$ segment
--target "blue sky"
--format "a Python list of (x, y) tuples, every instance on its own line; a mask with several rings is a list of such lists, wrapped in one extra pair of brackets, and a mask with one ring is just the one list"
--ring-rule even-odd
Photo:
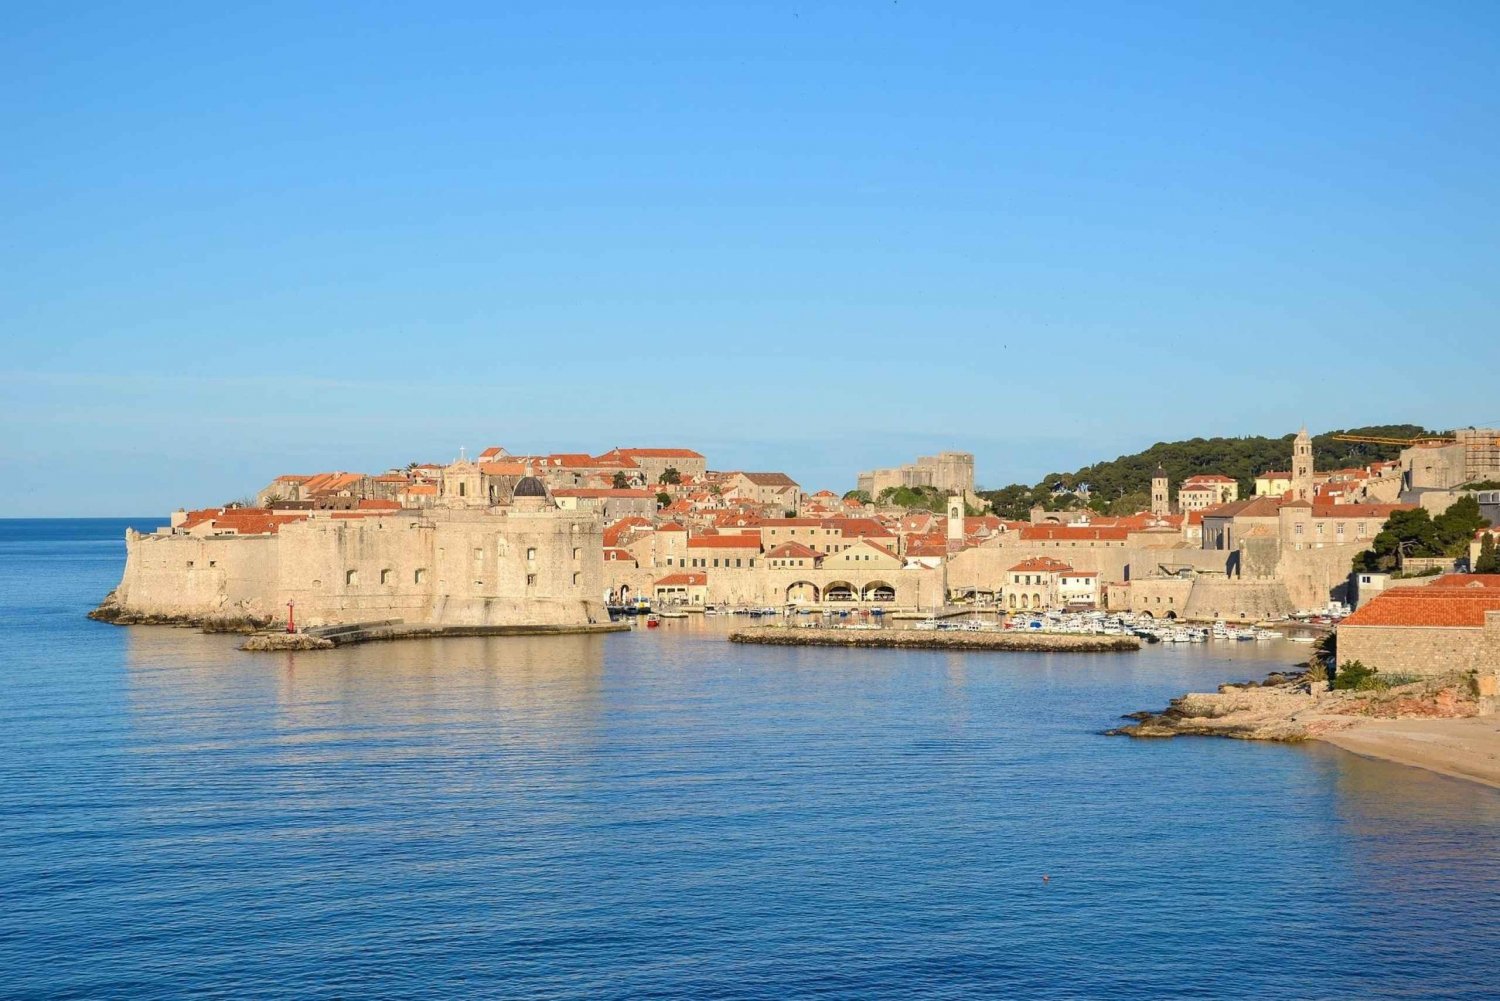
[(720, 468), (785, 468), (810, 488), (850, 488), (856, 470), (947, 447), (975, 451), (981, 483), (997, 486), (1178, 438), (1411, 421), (1441, 428), (1500, 419), (1500, 4), (1290, 4), (696, 3), (39, 5), (10, 9), (1, 43), (0, 326), (0, 515), (148, 514), (239, 497), (280, 472), (380, 468), (500, 443), (516, 451), (602, 450), (615, 445), (693, 445)]

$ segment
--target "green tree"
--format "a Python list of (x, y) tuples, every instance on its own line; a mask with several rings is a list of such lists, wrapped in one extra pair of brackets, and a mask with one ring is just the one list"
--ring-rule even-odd
[(1460, 556), (1466, 553), (1469, 544), (1476, 532), (1490, 524), (1480, 512), (1477, 500), (1472, 496), (1465, 496), (1454, 502), (1446, 511), (1433, 519), (1437, 545), (1439, 549), (1437, 555)]
[(1474, 573), (1481, 573), (1485, 574), (1500, 573), (1500, 554), (1497, 549), (1493, 535), (1487, 533), (1482, 538), (1479, 554), (1472, 569)]
[(629, 480), (625, 473), (617, 470), (612, 477), (612, 484), (614, 489), (625, 489), (629, 487)]
[(659, 483), (663, 485), (677, 485), (681, 483), (681, 477), (679, 471), (674, 467), (668, 467), (659, 475)]
[(849, 490), (844, 494), (842, 499), (847, 500), (856, 500), (863, 504), (869, 504), (874, 502), (871, 496), (867, 491), (857, 490)]
[(672, 503), (672, 499), (671, 495), (665, 492), (658, 492), (656, 496), (656, 501), (659, 508), (664, 508)]

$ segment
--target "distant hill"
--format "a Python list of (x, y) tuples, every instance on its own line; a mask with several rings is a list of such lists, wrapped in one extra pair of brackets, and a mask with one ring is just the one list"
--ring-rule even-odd
[[(1237, 479), (1241, 498), (1252, 495), (1255, 476), (1268, 470), (1290, 470), (1293, 433), (1281, 437), (1197, 438), (1184, 441), (1158, 443), (1141, 452), (1088, 466), (1071, 473), (1051, 473), (1035, 485), (1014, 484), (1000, 489), (980, 491), (1000, 517), (1024, 519), (1036, 503), (1055, 510), (1076, 506), (1080, 502), (1071, 491), (1082, 483), (1091, 489), (1089, 507), (1104, 513), (1128, 513), (1149, 507), (1150, 480), (1159, 463), (1168, 472), (1173, 496), (1183, 480), (1197, 474), (1218, 473)], [(1400, 447), (1335, 441), (1333, 434), (1353, 434), (1399, 438), (1416, 437), (1430, 432), (1417, 425), (1399, 424), (1355, 428), (1318, 434), (1312, 438), (1316, 469), (1325, 470), (1394, 459), (1399, 455)]]

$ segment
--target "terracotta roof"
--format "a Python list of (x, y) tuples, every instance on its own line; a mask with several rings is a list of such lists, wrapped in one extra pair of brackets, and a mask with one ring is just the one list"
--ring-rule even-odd
[(947, 556), (947, 540), (944, 536), (932, 537), (922, 536), (908, 539), (905, 553), (909, 557), (924, 557)]
[(1067, 563), (1048, 557), (1032, 557), (1010, 567), (1009, 572), (1056, 572), (1071, 571), (1072, 567)]
[(1061, 576), (1068, 577), (1098, 577), (1100, 572), (1096, 571), (1070, 569), (1059, 572)]
[(688, 548), (737, 549), (754, 549), (758, 551), (760, 547), (760, 536), (755, 533), (745, 533), (743, 534), (711, 535), (696, 536), (688, 539)]
[(410, 495), (435, 495), (439, 492), (436, 484), (428, 484), (419, 483), (406, 486), (401, 492)]
[(1235, 483), (1235, 479), (1219, 474), (1199, 474), (1188, 478), (1184, 480), (1182, 485), (1186, 487), (1193, 484), (1204, 483), (1202, 484), (1217, 483)]
[(397, 501), (390, 500), (366, 498), (358, 501), (357, 506), (359, 510), (400, 510), (401, 506)]
[(668, 575), (654, 582), (654, 587), (667, 586), (706, 586), (707, 574), (700, 572), (685, 572)]
[(553, 491), (554, 497), (601, 498), (655, 498), (655, 492), (644, 489), (620, 488), (558, 488)]
[(520, 477), (526, 475), (526, 470), (524, 464), (516, 462), (482, 461), (478, 464), (482, 474), (494, 476), (513, 476)]
[(283, 512), (262, 508), (211, 508), (188, 512), (180, 528), (186, 530), (206, 526), (217, 533), (246, 535), (275, 534), (282, 525), (304, 520), (309, 516), (306, 512)]
[(766, 558), (775, 558), (779, 559), (792, 558), (821, 558), (821, 554), (798, 542), (788, 541), (777, 546), (765, 554)]
[(844, 538), (894, 538), (895, 533), (872, 518), (837, 517), (821, 520), (820, 527), (838, 529)]
[(742, 476), (758, 486), (787, 486), (796, 487), (797, 483), (786, 474), (778, 472), (740, 472), (736, 475)]
[(1350, 503), (1342, 504), (1314, 505), (1313, 513), (1315, 517), (1326, 518), (1378, 518), (1382, 520), (1389, 518), (1394, 512), (1415, 509), (1417, 505), (1407, 504), (1368, 504)]
[(668, 522), (656, 528), (658, 532), (686, 532), (687, 530), (684, 526), (676, 522)]
[(635, 562), (635, 556), (628, 551), (622, 548), (614, 547), (608, 547), (603, 550), (605, 562), (614, 561)]
[(1262, 496), (1223, 504), (1204, 510), (1204, 517), (1275, 517), (1283, 505), (1280, 498)]
[(680, 458), (703, 459), (703, 455), (693, 450), (684, 448), (623, 448), (617, 447), (612, 452), (634, 457), (653, 458)]
[(1457, 586), (1442, 584), (1443, 578), (1425, 587), (1402, 587), (1384, 591), (1340, 623), (1339, 628), (1368, 626), (1453, 627), (1475, 628), (1484, 627), (1487, 613), (1500, 613), (1500, 575), (1483, 575), (1488, 578)]
[(1040, 524), (1023, 526), (1019, 531), (1022, 541), (1061, 541), (1066, 540), (1089, 541), (1124, 541), (1128, 535), (1128, 530), (1123, 528)]

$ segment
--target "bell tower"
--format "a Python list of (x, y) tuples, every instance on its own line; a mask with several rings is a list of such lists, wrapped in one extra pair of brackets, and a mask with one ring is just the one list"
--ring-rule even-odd
[(964, 498), (960, 495), (950, 495), (947, 500), (947, 538), (949, 542), (957, 542), (962, 543), (965, 537), (965, 505)]
[(1170, 514), (1169, 482), (1167, 474), (1159, 462), (1151, 481), (1151, 511), (1153, 515), (1164, 516)]
[(1312, 442), (1304, 425), (1294, 439), (1291, 474), (1293, 500), (1312, 501), (1315, 487)]

